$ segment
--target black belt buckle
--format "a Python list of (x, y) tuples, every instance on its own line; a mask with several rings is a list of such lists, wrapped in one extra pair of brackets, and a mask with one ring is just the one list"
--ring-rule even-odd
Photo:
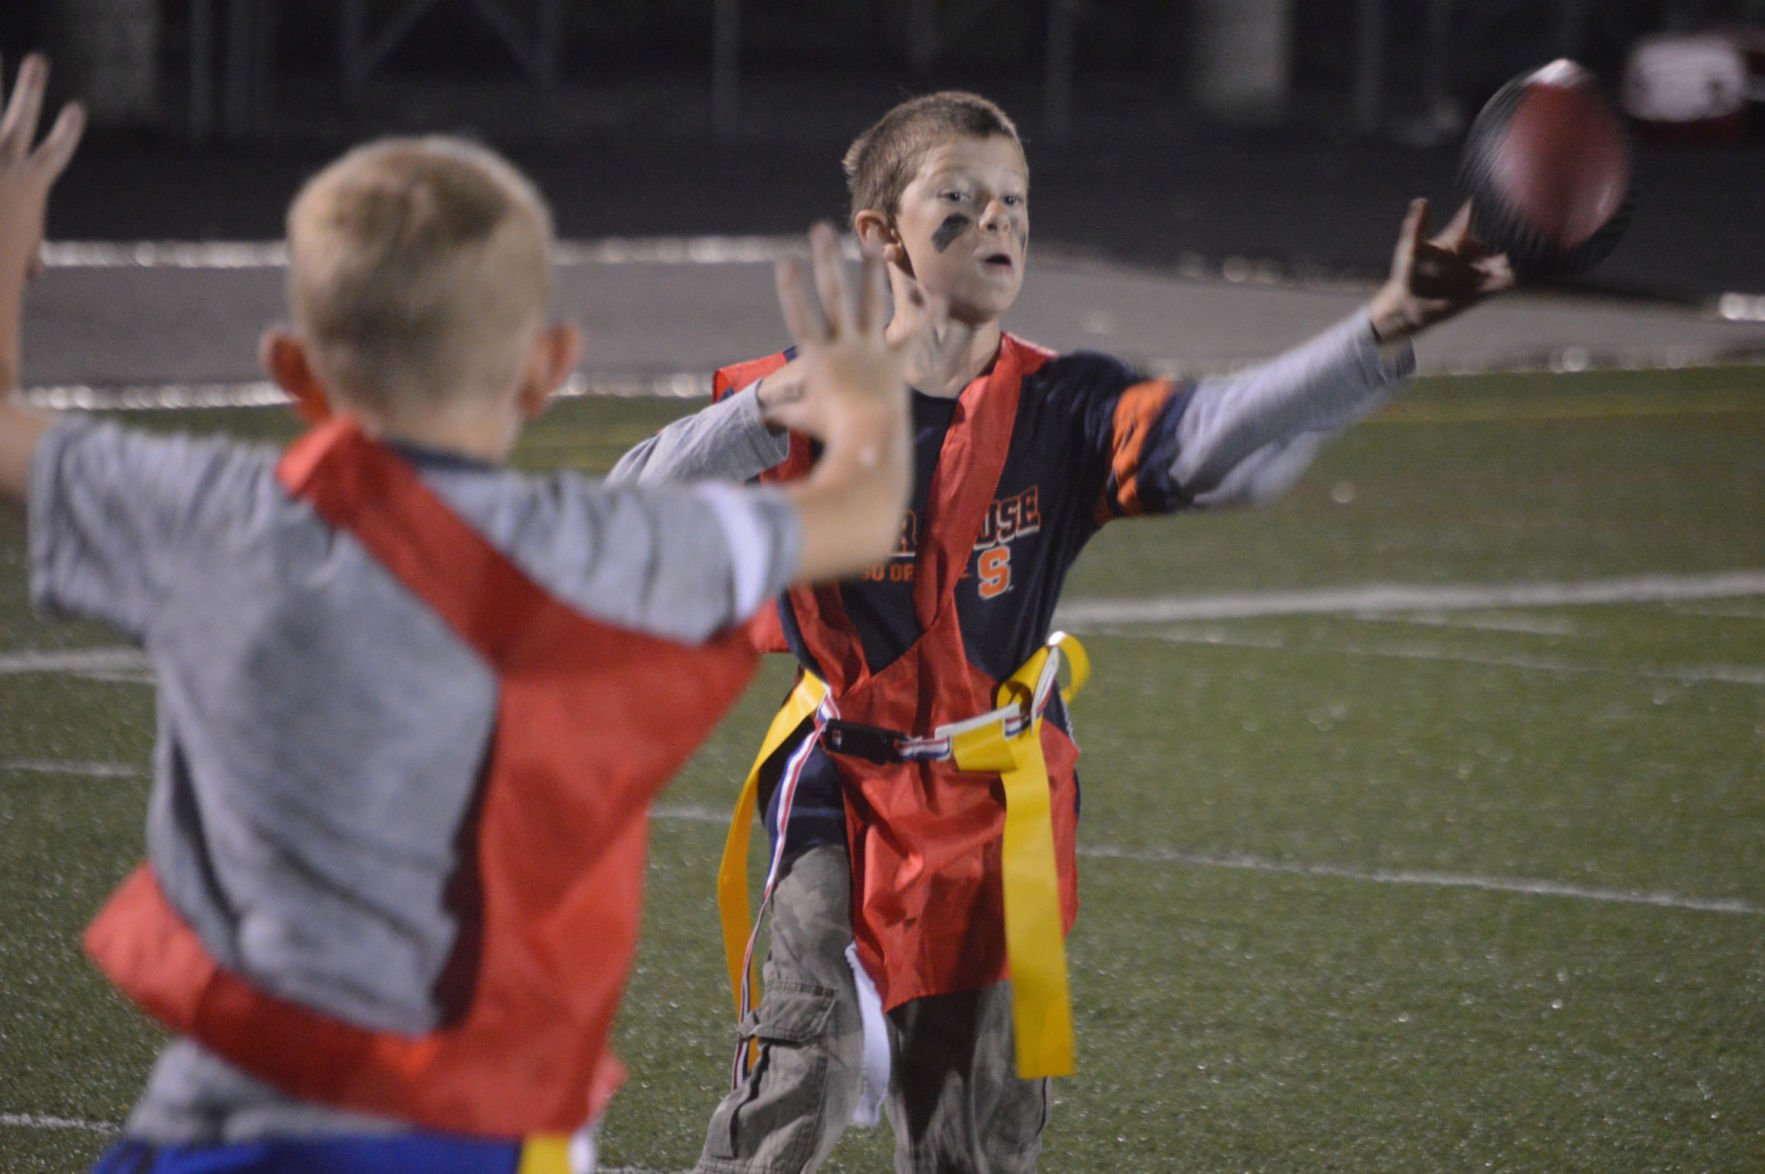
[(858, 758), (881, 765), (903, 762), (900, 745), (907, 740), (905, 735), (891, 729), (835, 719), (825, 722), (823, 733), (824, 744), (830, 752)]

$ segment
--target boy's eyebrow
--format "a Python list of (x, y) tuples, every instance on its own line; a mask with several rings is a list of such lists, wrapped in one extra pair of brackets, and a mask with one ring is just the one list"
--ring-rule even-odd
[[(973, 177), (973, 171), (960, 165), (942, 165), (928, 175), (929, 186), (938, 186), (949, 183), (953, 179), (969, 179)], [(1013, 171), (1011, 178), (1020, 186), (1028, 187), (1028, 176), (1026, 171)]]

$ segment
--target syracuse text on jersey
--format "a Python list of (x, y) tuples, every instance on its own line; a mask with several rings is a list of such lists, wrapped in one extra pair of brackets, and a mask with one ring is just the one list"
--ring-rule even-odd
[[(1019, 494), (994, 500), (990, 505), (974, 548), (978, 554), (971, 567), (965, 567), (961, 577), (965, 580), (979, 574), (978, 594), (983, 599), (993, 599), (1008, 592), (1012, 587), (1011, 541), (1040, 531), (1039, 487), (1031, 486)], [(866, 569), (859, 577), (866, 581), (907, 583), (913, 580), (918, 547), (920, 516), (918, 511), (909, 509), (903, 515), (896, 549), (889, 562)]]

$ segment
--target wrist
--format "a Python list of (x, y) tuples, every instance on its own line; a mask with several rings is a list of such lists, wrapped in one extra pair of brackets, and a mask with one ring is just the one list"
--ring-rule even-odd
[(1413, 327), (1404, 311), (1400, 299), (1393, 296), (1387, 288), (1382, 288), (1367, 305), (1366, 311), (1376, 342), (1389, 343), (1406, 337), (1413, 332)]

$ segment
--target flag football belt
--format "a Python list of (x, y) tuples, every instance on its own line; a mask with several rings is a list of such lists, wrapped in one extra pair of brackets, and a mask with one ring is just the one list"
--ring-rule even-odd
[[(732, 1085), (739, 1085), (754, 1060), (759, 992), (754, 957), (759, 930), (779, 880), (796, 786), (814, 746), (881, 764), (921, 761), (952, 761), (960, 771), (998, 774), (1004, 787), (1006, 814), (1001, 847), (1006, 947), (1011, 977), (1018, 1076), (1026, 1079), (1069, 1074), (1073, 1069), (1073, 1033), (1047, 771), (1039, 734), (1045, 710), (1055, 691), (1062, 661), (1069, 666), (1069, 684), (1059, 691), (1065, 702), (1077, 695), (1089, 677), (1088, 657), (1077, 639), (1058, 631), (997, 689), (995, 710), (940, 726), (927, 737), (842, 720), (824, 682), (805, 672), (772, 721), (738, 798), (719, 870), (718, 900), (729, 978), (742, 1032), (732, 1067)], [(815, 727), (789, 754), (779, 783), (778, 828), (758, 915), (750, 915), (747, 864), (762, 768), (811, 717)], [(872, 1123), (888, 1082), (888, 1051), (879, 1004), (863, 968), (854, 964), (865, 1020), (864, 1090), (853, 1120)]]

